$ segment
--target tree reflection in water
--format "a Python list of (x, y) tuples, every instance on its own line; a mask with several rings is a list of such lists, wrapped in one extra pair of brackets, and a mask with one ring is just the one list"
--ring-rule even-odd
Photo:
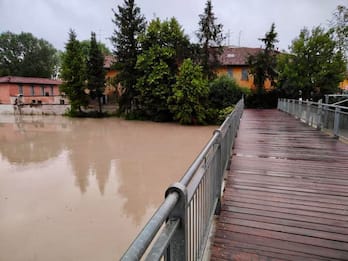
[[(81, 199), (71, 197), (69, 205), (74, 206), (76, 211), (68, 214), (82, 215), (83, 212), (93, 216), (95, 204), (103, 208), (105, 212), (96, 214), (92, 219), (103, 218), (109, 215), (112, 222), (120, 222), (119, 227), (127, 228), (130, 234), (120, 238), (115, 235), (100, 240), (108, 240), (108, 244), (112, 244), (113, 240), (125, 240), (116, 244), (121, 246), (116, 250), (117, 255), (122, 253), (140, 228), (163, 199), (165, 188), (179, 179), (212, 134), (213, 126), (205, 127), (185, 127), (174, 124), (163, 124), (147, 122), (127, 121), (115, 118), (101, 119), (71, 119), (63, 117), (31, 116), (11, 117), (0, 117), (0, 171), (5, 161), (12, 166), (21, 166), (32, 171), (32, 175), (40, 169), (40, 164), (45, 163), (49, 167), (52, 162), (59, 157), (64, 170), (71, 173), (59, 173), (58, 179), (71, 180), (64, 177), (73, 175), (76, 184), (89, 210), (81, 210)], [(71, 195), (74, 185), (65, 183), (63, 192), (67, 195)], [(95, 234), (87, 220), (78, 219), (81, 224)], [(50, 193), (63, 193), (54, 187), (50, 187)], [(42, 198), (47, 199), (45, 192), (35, 191), (32, 193), (42, 193)], [(59, 204), (59, 202), (47, 202), (47, 210), (50, 204)], [(45, 177), (50, 178), (51, 173), (45, 173)], [(64, 209), (74, 209), (73, 207), (64, 207)], [(122, 224), (125, 220), (131, 224)], [(115, 248), (109, 251), (114, 254)], [(111, 224), (103, 224), (105, 228)], [(95, 256), (90, 260), (99, 258)], [(69, 220), (74, 218), (70, 215)], [(67, 155), (66, 158), (60, 155)]]

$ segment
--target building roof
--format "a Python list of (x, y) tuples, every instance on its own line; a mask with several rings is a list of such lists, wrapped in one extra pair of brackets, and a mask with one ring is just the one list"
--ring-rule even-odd
[(0, 83), (8, 83), (27, 84), (39, 84), (54, 85), (58, 85), (62, 84), (62, 81), (61, 80), (57, 80), (46, 78), (27, 77), (11, 76), (3, 76), (5, 77), (0, 77)]
[(238, 65), (247, 65), (247, 60), (249, 56), (250, 55), (254, 55), (263, 50), (262, 48), (258, 48), (240, 47), (234, 47), (226, 46), (224, 47), (223, 48), (223, 52), (219, 58), (220, 64), (226, 66), (231, 65), (229, 66)]

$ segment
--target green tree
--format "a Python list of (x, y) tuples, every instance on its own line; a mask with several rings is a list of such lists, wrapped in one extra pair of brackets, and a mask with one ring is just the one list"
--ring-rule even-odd
[(170, 111), (174, 114), (174, 119), (179, 121), (182, 124), (204, 124), (206, 119), (207, 104), (207, 100), (209, 89), (207, 82), (204, 78), (202, 73), (202, 69), (199, 65), (194, 65), (191, 59), (185, 59), (180, 68), (179, 73), (176, 77), (176, 82), (173, 87), (173, 94), (168, 100)]
[(221, 76), (211, 81), (209, 90), (209, 99), (210, 107), (216, 109), (220, 110), (230, 106), (234, 105), (241, 99), (243, 94), (248, 94), (247, 90), (240, 87), (233, 78), (226, 76)]
[(142, 54), (139, 55), (136, 68), (140, 71), (140, 75), (137, 81), (136, 87), (139, 94), (137, 98), (138, 104), (144, 115), (152, 120), (159, 121), (170, 120), (172, 116), (168, 108), (167, 100), (172, 94), (172, 86), (175, 82), (175, 76), (178, 72), (178, 68), (185, 55), (183, 50), (187, 49), (189, 45), (188, 37), (184, 33), (181, 27), (175, 18), (161, 22), (158, 18), (151, 21), (147, 29), (146, 34), (143, 35), (140, 40), (142, 48)]
[(288, 96), (297, 96), (300, 90), (304, 99), (319, 99), (325, 94), (336, 93), (338, 89), (339, 82), (343, 80), (345, 71), (345, 64), (343, 54), (337, 48), (337, 42), (332, 39), (332, 35), (330, 31), (326, 31), (320, 27), (316, 27), (311, 32), (306, 29), (302, 30), (298, 38), (292, 42), (291, 51), (291, 55), (284, 55), (279, 58), (278, 70), (280, 74), (279, 77), (279, 85), (284, 94)]
[(50, 78), (55, 76), (58, 65), (58, 57), (57, 50), (48, 42), (42, 39), (35, 38), (31, 33), (16, 34), (9, 32), (0, 34), (0, 76), (13, 75), (17, 76), (38, 77)]
[(336, 40), (338, 49), (339, 50), (345, 55), (346, 62), (348, 62), (348, 10), (347, 6), (339, 5), (336, 10), (333, 14), (333, 18), (330, 22), (330, 24), (334, 34), (334, 39)]
[(263, 50), (254, 55), (250, 55), (248, 58), (248, 63), (250, 67), (250, 72), (254, 78), (254, 84), (257, 89), (258, 94), (262, 94), (264, 91), (264, 84), (267, 79), (270, 81), (272, 86), (274, 86), (277, 75), (276, 69), (277, 63), (277, 52), (275, 49), (275, 43), (279, 42), (277, 41), (277, 33), (275, 30), (275, 25), (276, 24), (272, 23), (270, 31), (266, 33), (264, 38), (259, 39), (264, 43), (265, 47)]
[(203, 68), (203, 73), (208, 76), (209, 80), (215, 78), (215, 74), (214, 70), (219, 64), (219, 56), (222, 52), (222, 42), (224, 39), (222, 32), (223, 28), (222, 24), (217, 24), (216, 21), (217, 19), (214, 14), (212, 5), (211, 0), (207, 0), (205, 8), (203, 14), (199, 15), (200, 20), (199, 23), (199, 29), (197, 35), (201, 49), (200, 63)]
[[(89, 52), (91, 45), (91, 40), (82, 40), (84, 41), (80, 41), (80, 45), (82, 50), (83, 56), (86, 57), (86, 61), (89, 54)], [(104, 56), (110, 55), (112, 54), (108, 47), (103, 43), (99, 42), (97, 42), (97, 45), (99, 49)]]
[(71, 112), (74, 113), (77, 111), (82, 112), (81, 107), (88, 105), (88, 97), (85, 91), (85, 65), (81, 48), (80, 44), (76, 37), (76, 33), (72, 30), (70, 30), (69, 35), (69, 40), (65, 47), (65, 52), (62, 56), (61, 76), (64, 81), (60, 87), (62, 92), (64, 92), (68, 97), (70, 101), (71, 105)]
[(102, 105), (101, 98), (103, 97), (103, 93), (105, 88), (105, 78), (104, 61), (104, 57), (101, 50), (96, 41), (96, 36), (94, 32), (92, 32), (91, 35), (90, 45), (87, 62), (86, 69), (87, 74), (86, 76), (87, 82), (87, 86), (90, 91), (91, 98), (97, 98), (99, 107), (99, 112), (102, 113)]
[(124, 0), (123, 6), (117, 5), (117, 11), (113, 10), (114, 16), (113, 23), (115, 24), (116, 28), (111, 39), (114, 47), (114, 54), (116, 58), (116, 65), (115, 65), (119, 72), (116, 81), (121, 83), (125, 91), (120, 98), (119, 103), (119, 111), (122, 113), (126, 113), (130, 111), (134, 102), (134, 98), (137, 94), (135, 86), (139, 74), (136, 68), (137, 58), (140, 53), (139, 36), (141, 34), (145, 31), (146, 21), (144, 16), (142, 15), (139, 7), (137, 7), (134, 0)]

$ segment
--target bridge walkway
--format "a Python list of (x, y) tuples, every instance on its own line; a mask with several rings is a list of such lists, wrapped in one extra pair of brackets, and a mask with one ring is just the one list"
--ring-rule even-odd
[(317, 130), (308, 127), (285, 113), (275, 110), (245, 110), (242, 119), (236, 142), (230, 170), (226, 181), (226, 185), (222, 203), (222, 209), (217, 221), (215, 235), (212, 241), (211, 252), (211, 260), (305, 260), (348, 260), (348, 145)]

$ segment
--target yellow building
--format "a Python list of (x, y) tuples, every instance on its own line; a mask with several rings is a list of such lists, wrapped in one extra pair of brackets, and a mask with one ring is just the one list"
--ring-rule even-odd
[[(227, 47), (223, 47), (223, 52), (219, 58), (220, 66), (216, 71), (218, 75), (226, 75), (233, 78), (239, 86), (255, 89), (255, 86), (253, 82), (253, 76), (249, 72), (249, 67), (247, 62), (249, 55), (255, 55), (263, 49), (259, 48), (237, 47), (225, 46)], [(267, 80), (265, 83), (265, 89), (270, 89), (271, 87), (270, 81)]]
[(340, 83), (339, 87), (343, 90), (347, 91), (348, 93), (348, 79), (345, 79), (344, 81)]

